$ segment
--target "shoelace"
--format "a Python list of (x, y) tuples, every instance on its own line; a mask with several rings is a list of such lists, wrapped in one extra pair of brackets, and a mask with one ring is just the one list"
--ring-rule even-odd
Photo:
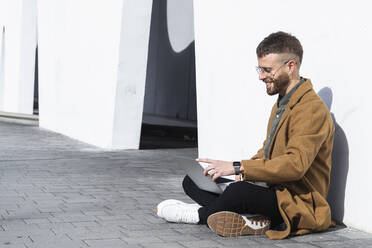
[(268, 220), (269, 219), (263, 216), (254, 216), (250, 218), (248, 219), (250, 219), (252, 223), (257, 225), (258, 223), (261, 227), (262, 226), (269, 224), (270, 221)]
[(253, 225), (259, 227), (263, 227), (269, 224), (270, 222), (268, 218), (264, 216), (257, 216), (247, 217), (243, 216), (243, 217), (245, 220), (247, 224), (246, 224), (247, 226), (248, 222)]
[(201, 205), (193, 204), (187, 204), (182, 206), (183, 209), (177, 213), (177, 219), (179, 219), (181, 221), (186, 223), (193, 222), (194, 218), (195, 220), (195, 215), (197, 211), (200, 206)]

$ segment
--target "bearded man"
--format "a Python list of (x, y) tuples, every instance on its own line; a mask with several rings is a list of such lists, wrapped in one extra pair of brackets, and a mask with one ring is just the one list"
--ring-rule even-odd
[(298, 235), (327, 230), (331, 224), (331, 215), (330, 208), (326, 200), (330, 182), (331, 158), (333, 144), (334, 130), (332, 118), (326, 106), (313, 89), (310, 79), (301, 77), (299, 71), (302, 62), (303, 50), (299, 40), (292, 35), (284, 32), (277, 32), (271, 34), (260, 43), (256, 50), (258, 61), (257, 71), (259, 75), (259, 79), (265, 83), (267, 95), (274, 95), (278, 94), (278, 98), (272, 109), (268, 124), (266, 138), (261, 149), (250, 159), (232, 162), (201, 158), (196, 160), (210, 164), (203, 172), (214, 180), (222, 176), (236, 175), (236, 182), (229, 184), (222, 194), (217, 194), (202, 190), (187, 175), (183, 182), (184, 191), (198, 204), (188, 204), (175, 200), (166, 200), (160, 203), (157, 208), (157, 215), (168, 221), (199, 224), (206, 224), (219, 235), (226, 236), (234, 236), (252, 234), (265, 234), (271, 239), (282, 239), (292, 234)]

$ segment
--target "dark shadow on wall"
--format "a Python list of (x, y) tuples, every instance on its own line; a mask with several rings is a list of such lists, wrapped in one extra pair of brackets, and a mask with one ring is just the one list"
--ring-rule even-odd
[[(335, 116), (331, 111), (331, 115), (334, 122), (335, 130), (334, 142), (332, 156), (332, 160), (331, 179), (329, 191), (327, 198), (327, 200), (331, 208), (332, 215), (332, 219), (339, 223), (343, 223), (344, 213), (345, 191), (346, 188), (347, 176), (349, 169), (349, 148), (347, 138), (341, 126), (337, 122)], [(330, 111), (332, 106), (333, 94), (331, 89), (327, 87), (323, 87), (318, 93), (320, 97), (325, 103)]]
[(33, 110), (33, 114), (35, 115), (39, 115), (39, 98), (38, 81), (38, 45), (36, 46), (35, 55), (35, 64), (34, 81), (34, 95)]
[(176, 148), (190, 148), (197, 147), (197, 132), (196, 128), (184, 127), (171, 126), (157, 125), (149, 125), (144, 123), (142, 124), (140, 149), (153, 149)]
[(167, 0), (153, 1), (152, 10), (148, 57), (145, 92), (142, 129), (141, 134), (140, 149), (169, 148), (197, 147), (196, 106), (195, 58), (194, 41), (182, 51), (178, 53), (174, 51), (171, 45), (168, 32), (167, 7)]

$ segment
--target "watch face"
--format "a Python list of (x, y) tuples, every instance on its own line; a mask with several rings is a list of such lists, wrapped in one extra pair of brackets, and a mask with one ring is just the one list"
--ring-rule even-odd
[(233, 164), (235, 175), (239, 175), (240, 173), (240, 171), (241, 163), (237, 161), (234, 161)]
[(239, 166), (240, 168), (241, 164), (241, 163), (236, 161), (234, 162), (233, 163), (234, 168), (235, 166)]

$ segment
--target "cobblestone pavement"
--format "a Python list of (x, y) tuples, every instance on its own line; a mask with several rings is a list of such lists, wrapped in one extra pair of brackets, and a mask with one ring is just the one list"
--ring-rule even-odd
[(311, 247), (372, 247), (372, 235), (354, 229), (338, 227), (327, 232), (292, 238), (274, 242), (263, 236), (250, 236), (234, 238), (225, 238), (217, 236), (205, 226), (168, 223), (155, 216), (154, 209), (159, 201), (170, 198), (190, 201), (183, 193), (181, 183), (184, 173), (179, 168), (182, 163), (186, 163), (196, 156), (196, 149), (110, 151), (96, 148), (34, 126), (0, 123), (0, 247), (14, 248), (95, 247), (127, 247), (150, 248), (163, 247), (169, 248), (188, 247)]

